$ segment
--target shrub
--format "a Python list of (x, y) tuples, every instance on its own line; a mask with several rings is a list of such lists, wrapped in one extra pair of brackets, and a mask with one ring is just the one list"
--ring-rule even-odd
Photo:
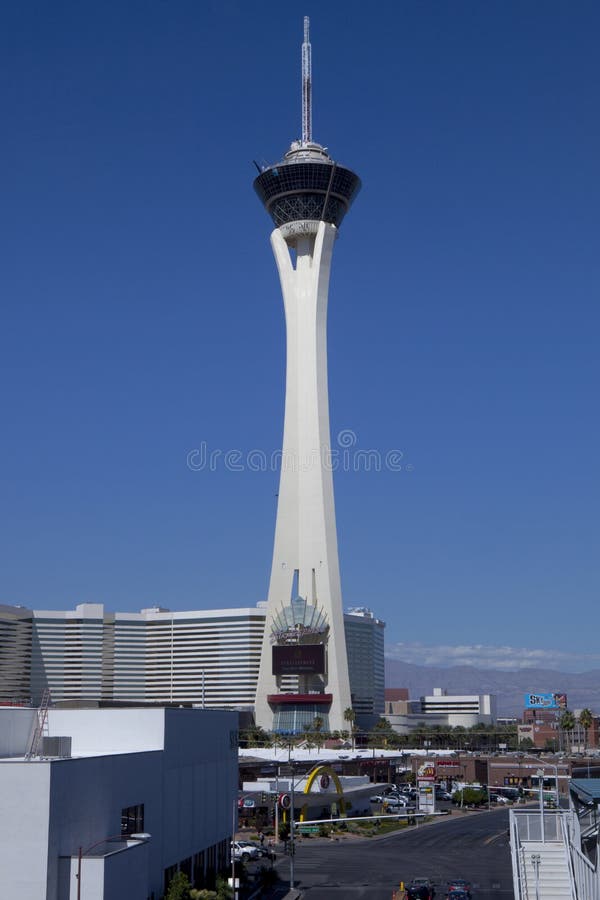
[(456, 805), (473, 806), (480, 805), (487, 802), (487, 792), (481, 789), (465, 787), (462, 791), (458, 789), (453, 795), (452, 800)]
[(191, 900), (191, 887), (188, 877), (182, 872), (177, 872), (171, 880), (164, 900)]

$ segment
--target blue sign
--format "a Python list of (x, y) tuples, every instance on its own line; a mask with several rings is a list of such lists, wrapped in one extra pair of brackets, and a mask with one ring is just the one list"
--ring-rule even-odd
[(525, 708), (532, 709), (558, 709), (559, 705), (557, 701), (557, 696), (553, 693), (531, 693), (529, 694), (525, 694)]

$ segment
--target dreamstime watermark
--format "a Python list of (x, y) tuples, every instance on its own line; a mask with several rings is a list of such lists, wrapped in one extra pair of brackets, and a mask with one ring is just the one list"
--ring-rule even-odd
[(414, 468), (412, 464), (405, 462), (403, 452), (397, 449), (383, 451), (358, 448), (357, 434), (352, 429), (342, 429), (336, 436), (337, 447), (325, 447), (302, 454), (278, 450), (270, 453), (259, 449), (244, 451), (237, 449), (222, 450), (218, 448), (210, 449), (205, 441), (187, 453), (187, 465), (190, 470), (196, 472), (214, 472), (220, 469), (232, 472), (275, 472), (280, 470), (291, 471), (309, 471), (317, 466), (333, 471), (354, 472), (411, 472)]

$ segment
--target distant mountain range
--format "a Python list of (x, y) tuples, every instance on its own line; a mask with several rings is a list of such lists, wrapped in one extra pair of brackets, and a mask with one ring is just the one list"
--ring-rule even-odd
[(568, 694), (568, 709), (573, 710), (588, 707), (596, 714), (600, 714), (600, 670), (596, 669), (580, 674), (565, 673), (553, 670), (532, 668), (514, 671), (505, 671), (464, 666), (446, 667), (421, 666), (385, 657), (386, 688), (407, 688), (411, 700), (431, 694), (434, 687), (444, 688), (449, 694), (493, 694), (497, 696), (498, 716), (516, 716), (522, 713), (524, 706), (524, 694), (533, 692), (538, 693), (560, 692)]

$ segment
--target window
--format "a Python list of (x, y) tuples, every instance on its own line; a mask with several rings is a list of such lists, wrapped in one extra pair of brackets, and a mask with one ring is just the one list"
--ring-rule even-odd
[(121, 816), (121, 835), (127, 835), (144, 832), (144, 804), (140, 804), (122, 809)]

